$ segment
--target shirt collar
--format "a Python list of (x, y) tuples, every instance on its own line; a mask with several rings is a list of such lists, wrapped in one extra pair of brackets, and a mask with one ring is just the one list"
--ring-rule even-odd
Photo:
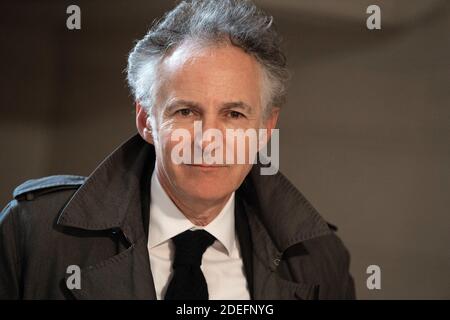
[(149, 248), (153, 248), (161, 244), (175, 236), (189, 229), (204, 229), (216, 238), (226, 250), (228, 255), (232, 255), (231, 254), (235, 244), (235, 221), (234, 212), (235, 194), (233, 192), (226, 204), (217, 217), (206, 226), (196, 226), (188, 219), (184, 215), (172, 201), (160, 184), (156, 175), (155, 169), (151, 178), (151, 195), (150, 208), (149, 231)]

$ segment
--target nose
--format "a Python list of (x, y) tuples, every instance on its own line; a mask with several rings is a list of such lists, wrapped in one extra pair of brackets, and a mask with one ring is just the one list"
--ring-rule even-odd
[(208, 158), (212, 156), (212, 154), (216, 154), (216, 152), (223, 153), (224, 133), (223, 127), (220, 120), (218, 115), (210, 113), (206, 113), (201, 117), (201, 121), (199, 124), (198, 122), (194, 124), (194, 158), (196, 154), (198, 158), (202, 154), (204, 158)]
[(221, 125), (220, 120), (218, 115), (212, 112), (208, 112), (203, 115), (201, 120), (202, 120), (203, 131), (205, 131), (209, 129), (216, 129), (221, 130)]
[(215, 135), (213, 131), (219, 130), (223, 136), (223, 129), (217, 115), (211, 114), (206, 114), (201, 117), (200, 121), (196, 121), (194, 124), (194, 143), (201, 145), (202, 149), (207, 145), (208, 145), (211, 140), (211, 135)]

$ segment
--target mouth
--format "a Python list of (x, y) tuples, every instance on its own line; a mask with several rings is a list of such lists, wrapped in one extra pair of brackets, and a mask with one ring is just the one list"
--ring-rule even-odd
[(188, 164), (187, 166), (199, 169), (208, 170), (212, 170), (221, 168), (225, 168), (229, 166), (225, 165), (214, 165), (196, 164)]

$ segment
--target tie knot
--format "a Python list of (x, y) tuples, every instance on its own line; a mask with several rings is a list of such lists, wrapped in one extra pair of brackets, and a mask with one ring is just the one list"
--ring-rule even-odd
[(196, 230), (194, 231), (188, 230), (172, 238), (175, 246), (175, 256), (173, 266), (174, 267), (181, 265), (187, 265), (200, 266), (201, 264), (202, 257), (207, 248), (215, 241), (215, 237), (206, 231), (204, 230)]

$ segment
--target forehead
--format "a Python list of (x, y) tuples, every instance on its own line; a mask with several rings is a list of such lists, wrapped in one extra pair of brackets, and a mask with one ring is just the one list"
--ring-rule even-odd
[[(176, 94), (196, 94), (200, 93), (206, 97), (212, 95), (222, 99), (238, 99), (257, 100), (259, 104), (261, 85), (261, 68), (256, 59), (239, 48), (228, 44), (203, 46), (190, 42), (185, 42), (178, 47), (163, 60), (160, 66), (160, 75), (163, 85), (167, 89), (178, 92)], [(257, 101), (250, 101), (254, 103)]]

